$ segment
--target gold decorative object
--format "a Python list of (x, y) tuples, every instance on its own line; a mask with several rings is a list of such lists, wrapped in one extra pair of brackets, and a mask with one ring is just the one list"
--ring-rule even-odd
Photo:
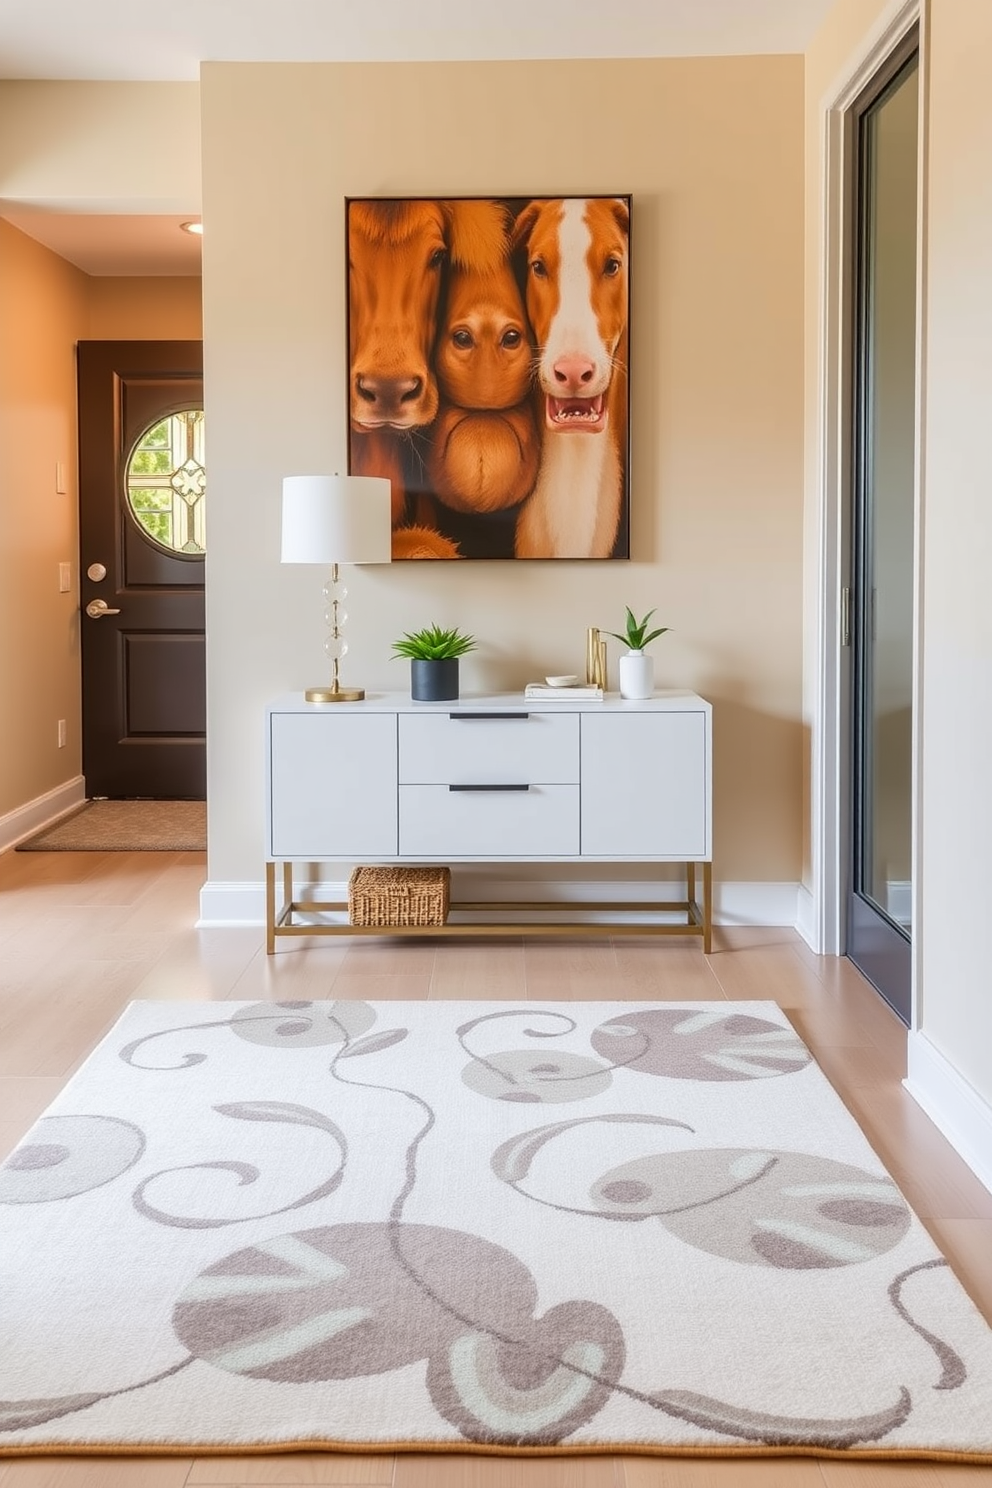
[(589, 685), (596, 685), (599, 665), (599, 630), (594, 627), (590, 627), (587, 632), (586, 667), (585, 681)]

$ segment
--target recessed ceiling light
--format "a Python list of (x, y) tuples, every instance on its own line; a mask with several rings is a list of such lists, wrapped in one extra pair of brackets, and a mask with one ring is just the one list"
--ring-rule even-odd
[(180, 224), (182, 230), (188, 233), (196, 235), (202, 235), (203, 231), (203, 226), (201, 221), (188, 221)]

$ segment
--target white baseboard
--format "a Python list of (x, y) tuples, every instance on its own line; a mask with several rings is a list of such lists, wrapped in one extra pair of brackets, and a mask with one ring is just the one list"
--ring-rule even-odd
[(199, 901), (200, 915), (195, 928), (222, 928), (265, 925), (265, 887), (263, 882), (239, 881), (208, 881), (202, 885)]
[(919, 1032), (910, 1032), (908, 1039), (908, 1072), (904, 1086), (975, 1174), (983, 1185), (992, 1192), (992, 1108), (960, 1074), (926, 1036)]
[(811, 889), (800, 883), (797, 892), (797, 908), (795, 927), (801, 937), (816, 954), (822, 953), (817, 928), (816, 904)]
[[(614, 898), (651, 901), (681, 898), (684, 891), (679, 883), (636, 880), (577, 881), (536, 878), (531, 873), (524, 879), (474, 877), (470, 880), (472, 899), (525, 900), (529, 897), (573, 903)], [(798, 885), (794, 883), (746, 882), (714, 883), (714, 922), (721, 925), (790, 926), (796, 925)], [(247, 881), (206, 881), (201, 891), (199, 929), (264, 924), (265, 912), (264, 883)], [(347, 880), (328, 880), (321, 883), (321, 894), (329, 899), (347, 899)], [(453, 897), (460, 897), (456, 871)]]
[(714, 883), (714, 922), (721, 925), (749, 925), (761, 927), (795, 927), (797, 923), (799, 885), (792, 882), (731, 882)]
[(86, 801), (84, 776), (79, 775), (0, 818), (0, 852), (5, 851), (37, 832), (67, 812)]

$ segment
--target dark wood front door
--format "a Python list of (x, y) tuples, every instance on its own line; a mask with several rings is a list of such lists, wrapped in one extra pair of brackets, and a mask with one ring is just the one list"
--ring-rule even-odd
[(205, 798), (205, 700), (202, 373), (201, 342), (79, 342), (78, 367), (83, 769), (89, 797)]

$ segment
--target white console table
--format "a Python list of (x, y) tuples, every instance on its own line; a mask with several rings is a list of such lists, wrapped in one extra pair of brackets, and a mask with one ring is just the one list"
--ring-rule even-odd
[[(671, 691), (637, 703), (612, 695), (605, 699), (525, 700), (520, 694), (465, 698), (449, 703), (415, 703), (405, 694), (372, 694), (353, 704), (313, 705), (297, 693), (278, 700), (266, 710), (266, 921), (268, 954), (279, 937), (306, 935), (492, 936), (698, 934), (707, 955), (712, 947), (712, 711), (709, 703), (693, 693)], [(685, 899), (676, 901), (451, 901), (452, 918), (442, 927), (360, 927), (347, 923), (347, 903), (294, 897), (294, 864), (642, 863), (684, 865)], [(599, 922), (561, 922), (561, 914), (596, 910)], [(521, 912), (560, 917), (525, 924)], [(696, 865), (701, 865), (702, 904), (696, 898)], [(628, 915), (623, 921), (602, 919), (609, 911)], [(470, 917), (498, 913), (498, 923)], [(277, 903), (277, 881), (281, 867), (281, 903)]]

